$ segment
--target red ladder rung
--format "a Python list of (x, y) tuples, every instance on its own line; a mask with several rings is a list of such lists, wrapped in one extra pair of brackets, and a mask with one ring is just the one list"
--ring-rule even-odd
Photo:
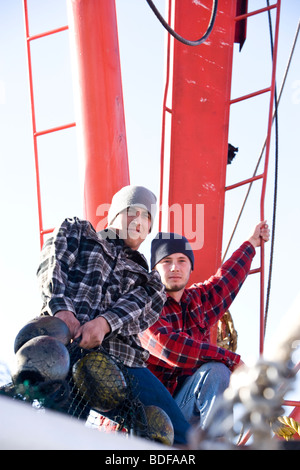
[(271, 91), (271, 87), (267, 87), (267, 88), (262, 89), (255, 92), (253, 92), (249, 94), (242, 96), (241, 97), (230, 100), (230, 105), (244, 100), (249, 99), (251, 98)]
[(284, 400), (282, 404), (284, 406), (300, 406), (300, 401)]
[(54, 228), (48, 228), (50, 229), (45, 229), (41, 230), (40, 234), (43, 236), (43, 235), (51, 233), (54, 231)]
[(260, 174), (239, 182), (229, 186), (225, 187), (225, 191), (228, 191), (236, 188), (241, 186), (252, 182), (261, 179), (263, 179), (265, 175), (264, 174)]
[(261, 271), (261, 267), (257, 268), (256, 268), (249, 271), (250, 276), (252, 274), (260, 273)]
[(71, 123), (59, 126), (53, 128), (47, 129), (40, 131), (34, 133), (35, 138), (36, 137), (59, 131), (62, 130), (74, 127), (76, 126), (76, 123), (74, 122), (72, 123)]
[(255, 11), (243, 14), (236, 17), (235, 16), (235, 21), (238, 21), (246, 19), (249, 17), (265, 12), (271, 10), (278, 7), (277, 2), (276, 4), (256, 10)]
[(62, 26), (62, 27), (51, 30), (34, 35), (28, 35), (26, 39), (28, 40), (26, 41), (31, 41), (45, 37), (51, 35), (68, 30), (70, 28), (67, 26)]

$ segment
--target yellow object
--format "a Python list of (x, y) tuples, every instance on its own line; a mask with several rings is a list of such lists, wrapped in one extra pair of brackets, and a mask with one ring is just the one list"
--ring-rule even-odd
[(96, 410), (104, 412), (110, 411), (118, 406), (125, 400), (127, 392), (127, 385), (123, 373), (117, 365), (108, 355), (98, 351), (92, 351), (74, 364), (72, 371), (74, 382), (83, 398), (88, 402), (90, 406)]
[(272, 423), (272, 429), (274, 433), (280, 437), (283, 437), (286, 441), (293, 439), (294, 434), (296, 433), (300, 436), (300, 424), (293, 419), (294, 418), (283, 416), (279, 417), (278, 417), (276, 421)]
[(150, 439), (164, 444), (169, 446), (173, 445), (174, 437), (174, 431), (172, 423), (169, 417), (166, 412), (157, 406), (152, 405), (145, 407), (145, 411), (147, 419), (148, 430), (148, 434)]

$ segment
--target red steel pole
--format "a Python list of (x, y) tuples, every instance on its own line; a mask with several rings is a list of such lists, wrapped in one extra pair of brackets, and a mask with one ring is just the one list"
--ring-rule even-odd
[(97, 230), (103, 227), (106, 214), (104, 206), (109, 204), (114, 193), (125, 185), (129, 184), (129, 172), (121, 75), (115, 0), (68, 0), (69, 28), (74, 71), (75, 103), (77, 107), (77, 130), (80, 143), (79, 150), (79, 157), (83, 159), (83, 168), (82, 173), (84, 197), (84, 217), (91, 222)]
[[(180, 230), (192, 242), (195, 256), (195, 268), (192, 274), (191, 282), (199, 282), (206, 279), (215, 273), (221, 262), (226, 170), (228, 149), (229, 106), (231, 91), (232, 60), (235, 29), (236, 1), (220, 0), (214, 27), (207, 41), (200, 45), (193, 47), (174, 42), (174, 57), (173, 73), (170, 165), (169, 208), (175, 204), (181, 207), (183, 218), (182, 227), (174, 222), (175, 217), (170, 219), (169, 229), (176, 232)], [(198, 2), (185, 2), (175, 0), (175, 30), (184, 37), (194, 39), (200, 37), (209, 21), (213, 2), (209, 0)], [(193, 212), (190, 216), (186, 210), (193, 205)], [(198, 218), (196, 211), (197, 206), (199, 210)], [(203, 213), (199, 212), (202, 205)]]

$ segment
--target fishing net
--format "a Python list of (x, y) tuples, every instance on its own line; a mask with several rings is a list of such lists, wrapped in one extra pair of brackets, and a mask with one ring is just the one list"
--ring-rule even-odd
[(168, 416), (159, 407), (144, 407), (138, 397), (138, 387), (134, 378), (129, 374), (123, 364), (116, 358), (111, 356), (101, 347), (95, 350), (87, 350), (80, 348), (76, 341), (66, 346), (70, 357), (70, 365), (67, 377), (63, 380), (47, 380), (37, 379), (33, 380), (24, 377), (20, 383), (12, 382), (0, 387), (0, 394), (31, 403), (33, 407), (51, 409), (64, 413), (75, 419), (84, 420), (89, 427), (93, 427), (105, 432), (121, 432), (157, 441), (172, 446), (174, 436), (172, 426)]
[(88, 420), (89, 426), (97, 426), (103, 431), (121, 431), (147, 437), (147, 423), (143, 406), (138, 397), (137, 383), (128, 373), (122, 362), (110, 355), (101, 347), (96, 350), (85, 350), (81, 348), (74, 342), (69, 346), (70, 360), (71, 365), (68, 377), (69, 397), (62, 409), (72, 416), (81, 419)]

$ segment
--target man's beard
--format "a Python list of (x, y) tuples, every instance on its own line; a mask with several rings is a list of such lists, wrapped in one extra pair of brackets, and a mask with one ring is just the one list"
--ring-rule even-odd
[(183, 289), (184, 287), (185, 289), (185, 283), (182, 284), (173, 286), (167, 285), (165, 286), (166, 292), (177, 292)]

